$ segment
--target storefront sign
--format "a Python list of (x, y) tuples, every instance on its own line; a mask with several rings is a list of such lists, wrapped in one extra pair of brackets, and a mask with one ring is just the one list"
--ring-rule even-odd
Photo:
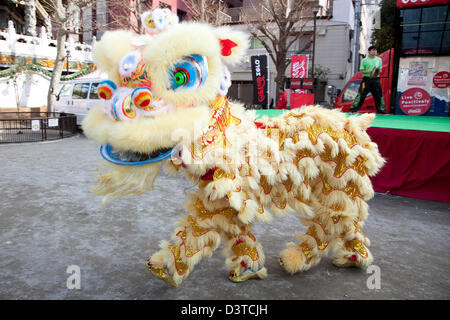
[(442, 71), (437, 73), (436, 73), (434, 77), (433, 78), (433, 83), (435, 87), (440, 88), (447, 88), (450, 84), (450, 73), (446, 71)]
[(397, 8), (405, 8), (416, 7), (434, 5), (444, 4), (448, 4), (448, 0), (397, 0)]
[(421, 115), (427, 112), (431, 105), (431, 98), (429, 94), (424, 90), (420, 88), (411, 88), (402, 93), (399, 100), (399, 105), (401, 109), (405, 114), (410, 115)]
[[(310, 78), (296, 79), (292, 78), (290, 83), (291, 83), (290, 87), (291, 89), (296, 91), (300, 89), (313, 89), (314, 79)], [(302, 90), (303, 92), (304, 94), (306, 90)]]
[[(297, 79), (306, 78), (307, 76), (307, 69), (308, 63), (307, 56), (305, 55), (295, 55), (291, 56), (291, 88), (294, 89), (301, 89), (301, 82), (299, 82), (293, 79)], [(301, 91), (296, 90), (297, 93), (307, 93), (307, 90), (299, 90)], [(294, 82), (294, 87), (292, 86), (293, 84)], [(298, 84), (297, 86), (295, 85)]]
[(253, 94), (253, 104), (258, 105), (268, 108), (269, 104), (268, 92), (269, 92), (268, 64), (268, 60), (266, 55), (259, 55), (257, 56), (252, 56), (251, 58), (252, 74), (254, 87)]

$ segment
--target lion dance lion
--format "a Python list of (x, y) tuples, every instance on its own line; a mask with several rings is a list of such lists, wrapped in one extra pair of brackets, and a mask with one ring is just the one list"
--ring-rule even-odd
[(169, 12), (158, 9), (142, 17), (149, 34), (137, 36), (126, 30), (108, 31), (96, 45), (94, 52), (97, 65), (108, 74), (108, 80), (98, 84), (98, 95), (104, 99), (102, 104), (90, 110), (82, 125), (86, 136), (100, 143), (100, 152), (105, 161), (97, 179), (99, 183), (93, 191), (104, 196), (104, 201), (129, 194), (142, 194), (150, 191), (161, 168), (170, 173), (181, 172), (199, 187), (189, 195), (185, 208), (189, 215), (179, 219), (171, 239), (160, 243), (160, 249), (146, 261), (149, 270), (157, 277), (177, 287), (192, 271), (202, 258), (211, 256), (224, 240), (226, 261), (230, 281), (239, 282), (254, 278), (262, 279), (267, 276), (262, 246), (252, 232), (253, 222), (270, 221), (273, 216), (279, 217), (294, 212), (308, 229), (305, 234), (297, 235), (298, 243), (289, 242), (279, 255), (280, 266), (292, 274), (312, 268), (331, 250), (334, 258), (333, 264), (340, 267), (368, 267), (373, 259), (368, 247), (371, 243), (361, 230), (368, 215), (367, 200), (375, 195), (369, 177), (377, 173), (384, 163), (376, 144), (371, 141), (366, 130), (374, 118), (373, 114), (347, 117), (339, 111), (313, 106), (287, 111), (278, 117), (256, 119), (255, 111), (246, 111), (241, 104), (229, 101), (226, 95), (231, 82), (227, 67), (241, 62), (248, 48), (248, 38), (245, 33), (226, 27), (215, 28), (205, 24), (186, 22), (180, 23)]

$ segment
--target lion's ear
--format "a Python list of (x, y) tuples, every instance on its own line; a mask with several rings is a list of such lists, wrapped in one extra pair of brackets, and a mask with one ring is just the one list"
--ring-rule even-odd
[(215, 31), (221, 47), (221, 58), (226, 64), (233, 65), (241, 62), (247, 51), (249, 47), (249, 38), (247, 34), (243, 32), (234, 30), (229, 27), (218, 27)]

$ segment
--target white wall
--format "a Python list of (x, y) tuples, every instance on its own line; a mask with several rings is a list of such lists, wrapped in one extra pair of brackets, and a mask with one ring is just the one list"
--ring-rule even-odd
[(18, 95), (19, 107), (36, 108), (45, 108), (47, 104), (47, 94), (49, 86), (49, 78), (46, 77), (40, 74), (34, 74), (29, 73), (25, 74), (17, 75), (15, 87), (14, 82), (11, 78), (0, 78), (0, 112), (2, 108), (17, 108), (17, 101), (16, 94)]
[(333, 16), (332, 21), (341, 22), (343, 22), (349, 24), (351, 30), (355, 29), (354, 28), (354, 19), (355, 13), (353, 5), (351, 0), (334, 0), (333, 3)]

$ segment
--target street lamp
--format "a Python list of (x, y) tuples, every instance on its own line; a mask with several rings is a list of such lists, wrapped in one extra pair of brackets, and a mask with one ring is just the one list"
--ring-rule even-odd
[(68, 49), (66, 52), (67, 63), (66, 64), (66, 72), (68, 76), (69, 73), (69, 62), (70, 52)]
[(312, 68), (313, 88), (313, 93), (315, 93), (315, 78), (314, 74), (315, 58), (315, 47), (316, 27), (316, 18), (317, 14), (320, 10), (323, 7), (317, 3), (316, 3), (312, 5), (312, 10), (314, 17), (313, 37), (313, 43), (312, 62)]

